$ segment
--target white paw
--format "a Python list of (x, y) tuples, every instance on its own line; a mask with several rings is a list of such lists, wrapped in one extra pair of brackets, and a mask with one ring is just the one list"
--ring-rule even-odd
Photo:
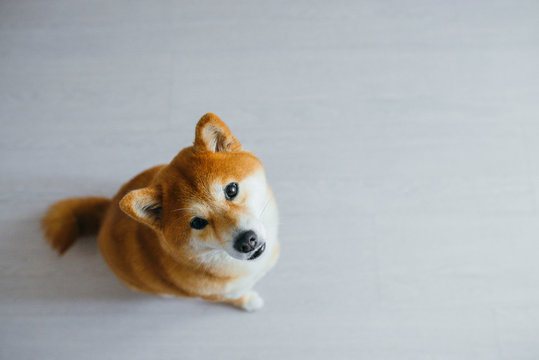
[(264, 305), (264, 301), (256, 291), (249, 291), (243, 296), (245, 296), (245, 300), (242, 305), (242, 308), (247, 311), (250, 312), (257, 310), (263, 307)]

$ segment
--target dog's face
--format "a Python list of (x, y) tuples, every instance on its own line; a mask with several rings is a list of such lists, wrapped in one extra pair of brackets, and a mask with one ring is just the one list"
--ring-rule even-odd
[(170, 164), (162, 169), (151, 186), (128, 193), (119, 203), (122, 210), (137, 220), (147, 224), (159, 233), (164, 247), (172, 254), (186, 259), (205, 263), (231, 261), (257, 262), (268, 256), (267, 251), (272, 245), (269, 241), (271, 233), (276, 225), (276, 211), (273, 196), (267, 182), (262, 164), (253, 154), (241, 150), (241, 145), (222, 121), (214, 114), (207, 114), (197, 124), (194, 145), (181, 151)]
[(262, 165), (254, 156), (246, 152), (221, 153), (198, 152), (187, 149), (179, 154), (164, 172), (167, 178), (174, 178), (173, 183), (168, 181), (162, 203), (163, 211), (163, 234), (168, 244), (172, 246), (183, 243), (185, 249), (190, 255), (205, 256), (209, 261), (213, 257), (218, 257), (219, 252), (224, 252), (233, 258), (241, 260), (256, 260), (264, 253), (266, 246), (266, 231), (263, 220), (263, 216), (271, 197)]

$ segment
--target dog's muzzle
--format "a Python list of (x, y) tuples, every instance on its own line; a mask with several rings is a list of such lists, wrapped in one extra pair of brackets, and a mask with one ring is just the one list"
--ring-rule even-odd
[(265, 242), (261, 242), (258, 238), (256, 233), (252, 230), (248, 230), (241, 233), (235, 238), (233, 246), (235, 250), (239, 252), (247, 255), (247, 260), (253, 260), (257, 258), (262, 255), (265, 250), (266, 246)]

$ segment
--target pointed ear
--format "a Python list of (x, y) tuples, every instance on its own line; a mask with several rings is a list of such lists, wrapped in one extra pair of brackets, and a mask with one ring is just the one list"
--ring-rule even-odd
[(161, 197), (157, 189), (148, 187), (131, 191), (122, 198), (119, 203), (121, 210), (131, 217), (138, 221), (146, 224), (156, 229), (160, 227), (160, 224), (162, 212)]
[(223, 121), (216, 115), (212, 113), (208, 113), (201, 118), (196, 126), (194, 146), (196, 150), (201, 152), (205, 151), (216, 152), (233, 152), (241, 150), (241, 143), (234, 137), (229, 129)]

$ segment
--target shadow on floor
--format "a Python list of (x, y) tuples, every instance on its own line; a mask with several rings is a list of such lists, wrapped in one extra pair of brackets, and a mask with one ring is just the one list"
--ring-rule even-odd
[(0, 256), (2, 266), (5, 270), (1, 276), (5, 291), (0, 297), (4, 299), (8, 298), (23, 301), (41, 300), (43, 301), (87, 299), (138, 301), (151, 296), (134, 292), (119, 281), (105, 263), (99, 252), (95, 236), (79, 238), (76, 242), (63, 256), (59, 256), (49, 247), (44, 238), (39, 225), (41, 213), (34, 213), (29, 217), (11, 222), (9, 233), (9, 241), (1, 246), (9, 248)]

